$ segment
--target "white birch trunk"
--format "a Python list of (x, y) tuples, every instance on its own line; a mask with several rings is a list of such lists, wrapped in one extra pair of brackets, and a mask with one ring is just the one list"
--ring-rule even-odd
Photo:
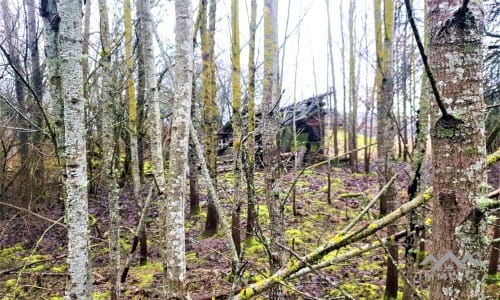
[[(263, 156), (265, 176), (265, 195), (270, 217), (270, 230), (271, 236), (270, 245), (271, 257), (269, 257), (271, 273), (277, 272), (286, 260), (286, 252), (278, 245), (284, 245), (286, 241), (284, 233), (285, 229), (283, 212), (284, 208), (283, 198), (281, 199), (278, 185), (280, 173), (279, 166), (279, 150), (277, 146), (276, 136), (278, 131), (277, 110), (277, 102), (279, 95), (277, 95), (278, 57), (277, 34), (278, 0), (266, 0), (264, 4), (264, 63), (263, 96), (262, 108), (263, 114), (262, 121), (263, 131), (262, 135), (263, 147)], [(281, 285), (275, 285), (269, 293), (269, 299), (283, 299), (283, 289)]]
[(144, 55), (143, 59), (145, 66), (145, 100), (149, 105), (150, 108), (148, 122), (149, 133), (151, 140), (151, 164), (154, 177), (162, 196), (166, 191), (166, 182), (164, 170), (164, 165), (162, 139), (162, 133), (160, 105), (156, 83), (156, 68), (154, 59), (153, 42), (153, 22), (151, 14), (150, 0), (142, 0), (142, 10), (143, 19), (141, 23), (142, 50)]
[(120, 298), (120, 279), (119, 275), (120, 267), (120, 208), (118, 200), (120, 190), (118, 185), (117, 172), (114, 168), (114, 160), (116, 159), (114, 151), (114, 109), (112, 75), (110, 71), (111, 57), (111, 48), (109, 32), (109, 20), (106, 0), (99, 0), (100, 33), (101, 37), (101, 59), (103, 75), (102, 80), (102, 100), (101, 104), (103, 107), (102, 126), (103, 130), (102, 135), (103, 165), (103, 169), (105, 173), (105, 188), (107, 189), (108, 207), (110, 218), (110, 225), (108, 239), (111, 273), (111, 285), (110, 292), (112, 300), (116, 300)]
[(166, 287), (167, 298), (176, 298), (181, 299), (185, 297), (185, 280), (186, 274), (184, 219), (184, 204), (187, 193), (186, 174), (188, 163), (190, 112), (192, 89), (193, 63), (193, 46), (192, 42), (193, 32), (191, 0), (176, 0), (175, 4), (176, 18), (176, 54), (175, 79), (175, 97), (173, 107), (173, 114), (171, 138), (169, 171), (167, 184), (169, 188), (166, 192), (166, 201), (162, 205), (162, 220), (164, 228), (163, 246), (164, 254), (163, 261), (166, 279)]
[(60, 68), (62, 76), (62, 94), (64, 101), (64, 112), (66, 171), (66, 215), (68, 227), (68, 258), (67, 258), (70, 280), (66, 293), (65, 299), (91, 299), (92, 285), (89, 254), (88, 249), (89, 241), (88, 218), (87, 170), (86, 155), (84, 108), (83, 89), (83, 77), (81, 61), (82, 55), (82, 41), (81, 0), (62, 0), (58, 3), (60, 20)]

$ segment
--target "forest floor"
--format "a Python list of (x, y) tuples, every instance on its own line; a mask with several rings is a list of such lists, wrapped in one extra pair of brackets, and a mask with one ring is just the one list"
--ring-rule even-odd
[[(0, 300), (21, 299), (62, 299), (67, 281), (66, 250), (66, 231), (63, 226), (52, 224), (33, 215), (18, 210), (0, 208)], [(331, 169), (331, 204), (328, 203), (327, 166), (305, 171), (296, 183), (296, 217), (292, 213), (292, 202), (289, 198), (285, 208), (287, 246), (296, 253), (303, 255), (327, 241), (352, 220), (378, 191), (376, 174), (352, 173), (347, 166), (336, 166)], [(285, 290), (288, 299), (343, 299), (341, 289), (356, 299), (381, 299), (385, 280), (385, 257), (383, 247), (368, 252), (361, 256), (287, 282)], [(224, 299), (231, 290), (230, 274), (231, 269), (228, 251), (222, 232), (212, 236), (203, 236), (206, 195), (201, 187), (202, 211), (198, 216), (190, 216), (186, 207), (186, 230), (187, 286), (193, 299)], [(162, 266), (160, 260), (157, 202), (154, 198), (147, 216), (148, 246), (148, 264), (139, 267), (137, 254), (133, 259), (128, 277), (122, 288), (123, 299), (161, 299)], [(107, 234), (108, 222), (107, 201), (98, 193), (93, 193), (89, 201), (89, 210), (91, 214), (91, 249), (94, 286), (94, 299), (109, 299), (110, 268), (108, 259)], [(255, 237), (245, 243), (245, 263), (242, 284), (252, 283), (268, 276), (268, 260), (263, 246)], [(122, 231), (122, 260), (126, 257), (131, 247), (133, 232), (137, 223), (136, 206), (127, 188), (121, 197)], [(226, 216), (229, 222), (233, 176), (231, 172), (225, 172), (218, 177), (218, 190)], [(256, 195), (260, 226), (265, 233), (269, 223), (268, 214), (263, 194), (263, 176), (261, 172), (256, 172)], [(32, 206), (31, 210), (49, 219), (62, 221), (64, 208), (61, 202), (54, 200)], [(395, 183), (398, 201), (406, 203), (409, 172), (408, 163), (399, 163), (396, 170), (400, 175)], [(486, 286), (489, 299), (495, 299), (500, 293), (500, 281)], [(295, 179), (295, 174), (290, 171), (283, 174), (282, 182), (287, 189)], [(341, 254), (354, 247), (375, 241), (377, 237), (371, 237), (359, 243), (344, 248), (331, 255)], [(399, 267), (404, 270), (404, 239), (396, 243), (399, 247)], [(371, 216), (367, 216), (361, 221), (360, 227), (379, 215), (376, 205), (371, 211)], [(490, 172), (490, 180), (498, 185), (500, 165)], [(405, 230), (407, 220), (403, 218), (397, 223), (398, 230)], [(245, 228), (246, 210), (242, 210), (241, 228)], [(421, 288), (427, 286), (425, 281), (416, 281), (417, 287)], [(266, 299), (265, 294), (257, 299)], [(404, 283), (400, 280), (401, 291)], [(380, 237), (386, 234), (381, 230)], [(423, 211), (428, 213), (428, 206)]]

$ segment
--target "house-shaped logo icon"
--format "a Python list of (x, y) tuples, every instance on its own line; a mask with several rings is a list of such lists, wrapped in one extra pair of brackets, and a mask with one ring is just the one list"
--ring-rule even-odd
[(430, 270), (429, 270), (431, 274), (440, 274), (439, 277), (445, 277), (455, 271), (468, 271), (472, 267), (479, 266), (480, 262), (474, 258), (470, 253), (466, 253), (461, 261), (452, 251), (448, 250), (445, 254), (438, 259), (434, 255), (430, 254), (418, 265), (423, 266), (431, 266)]

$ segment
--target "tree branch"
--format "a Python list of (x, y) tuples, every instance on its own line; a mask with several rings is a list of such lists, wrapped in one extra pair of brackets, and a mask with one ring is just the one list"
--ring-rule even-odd
[(250, 285), (243, 289), (234, 299), (238, 300), (249, 299), (269, 289), (275, 284), (287, 279), (308, 266), (304, 263), (310, 264), (314, 264), (331, 252), (369, 236), (388, 225), (394, 222), (414, 209), (426, 203), (432, 198), (432, 189), (430, 188), (413, 200), (403, 205), (382, 218), (375, 221), (353, 234), (345, 236), (339, 233), (329, 241), (303, 257), (297, 262), (290, 261), (288, 264), (267, 278)]
[[(411, 5), (409, 0), (404, 0), (405, 4), (409, 21), (411, 25), (412, 30), (414, 34), (417, 45), (425, 68), (426, 74), (430, 82), (433, 93), (437, 104), (440, 110), (443, 117), (451, 117), (447, 111), (441, 99), (437, 86), (436, 81), (434, 77), (429, 64), (427, 55), (425, 53), (424, 47), (419, 34), (413, 15)], [(469, 1), (465, 0), (464, 3)]]

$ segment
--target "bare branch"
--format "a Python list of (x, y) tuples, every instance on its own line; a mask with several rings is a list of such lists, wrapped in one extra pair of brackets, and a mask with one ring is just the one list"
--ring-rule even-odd
[(424, 47), (419, 34), (413, 15), (411, 5), (409, 0), (405, 0), (405, 4), (409, 21), (411, 25), (412, 30), (414, 34), (417, 45), (425, 68), (426, 74), (430, 82), (433, 93), (437, 104), (442, 114), (442, 117), (451, 117), (446, 110), (445, 106), (441, 99), (437, 86), (436, 81), (431, 70), (428, 62), (428, 58), (425, 52)]

